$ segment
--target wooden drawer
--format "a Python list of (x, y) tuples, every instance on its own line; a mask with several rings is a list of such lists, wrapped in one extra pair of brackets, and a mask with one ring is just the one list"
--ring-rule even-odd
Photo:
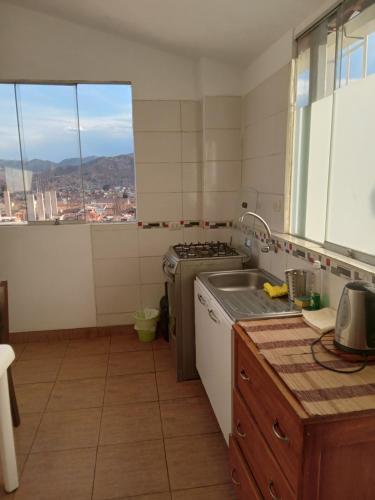
[(245, 462), (241, 452), (233, 436), (230, 436), (229, 443), (229, 449), (231, 472), (232, 482), (233, 482), (238, 500), (261, 500), (263, 499), (256, 484), (254, 479)]
[(235, 368), (235, 386), (241, 395), (256, 423), (273, 452), (278, 462), (294, 490), (298, 492), (298, 479), (301, 471), (303, 438), (303, 427), (300, 419), (284, 395), (274, 382), (256, 355), (236, 331), (235, 340), (236, 357)]
[(238, 393), (234, 390), (233, 399), (233, 431), (238, 443), (259, 487), (264, 498), (290, 500), (295, 500), (296, 496), (286, 479), (281, 469), (253, 419), (246, 408), (245, 404)]

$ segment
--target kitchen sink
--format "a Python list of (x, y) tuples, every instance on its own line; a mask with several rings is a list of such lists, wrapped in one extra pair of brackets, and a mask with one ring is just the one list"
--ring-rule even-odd
[(252, 270), (250, 271), (234, 271), (214, 273), (206, 278), (210, 284), (210, 285), (221, 291), (231, 291), (252, 290), (263, 289), (263, 285), (272, 278), (265, 275), (265, 273), (260, 270)]
[(261, 269), (247, 269), (241, 270), (215, 272), (203, 272), (198, 275), (198, 279), (202, 282), (215, 298), (233, 321), (248, 319), (256, 319), (289, 316), (297, 316), (301, 314), (301, 311), (295, 307), (294, 303), (288, 300), (289, 297), (271, 298), (264, 292), (263, 287), (264, 283), (268, 282), (274, 285), (281, 285), (283, 282), (271, 274)]

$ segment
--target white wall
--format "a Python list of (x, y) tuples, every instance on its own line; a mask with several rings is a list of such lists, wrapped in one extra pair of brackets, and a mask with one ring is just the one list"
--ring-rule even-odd
[(138, 43), (30, 10), (1, 3), (0, 8), (0, 80), (34, 79), (39, 81), (50, 80), (129, 81), (133, 83), (134, 97), (141, 99), (196, 99), (198, 95), (198, 87), (196, 81), (196, 62), (192, 59), (178, 56)]
[(11, 331), (50, 330), (96, 326), (96, 319), (91, 252), (90, 227), (81, 225), (55, 226), (0, 227), (0, 275), (2, 280), (8, 280), (9, 291), (10, 325)]

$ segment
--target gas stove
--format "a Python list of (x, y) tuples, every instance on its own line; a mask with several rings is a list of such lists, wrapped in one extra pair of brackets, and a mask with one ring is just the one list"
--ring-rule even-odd
[(222, 257), (239, 256), (239, 253), (233, 248), (224, 242), (217, 241), (217, 242), (192, 243), (186, 244), (188, 243), (174, 245), (173, 249), (179, 259), (196, 259), (218, 257)]

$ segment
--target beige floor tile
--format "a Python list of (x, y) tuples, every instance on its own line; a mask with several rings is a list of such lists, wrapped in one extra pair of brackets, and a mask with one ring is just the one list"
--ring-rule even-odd
[(169, 438), (165, 440), (165, 445), (169, 475), (172, 490), (175, 490), (220, 484), (229, 482), (228, 450), (223, 437), (220, 433), (215, 434), (203, 435), (195, 438), (185, 437)]
[(220, 429), (207, 397), (199, 397), (197, 398), (186, 398), (160, 402), (163, 430), (165, 437), (204, 434), (220, 431)]
[(21, 415), (21, 423), (19, 427), (14, 428), (14, 436), (17, 453), (22, 454), (28, 454), (31, 449), (37, 430), (41, 420), (42, 415), (36, 413)]
[(152, 343), (152, 348), (155, 350), (165, 349), (169, 349), (170, 348), (170, 344), (163, 339), (165, 338), (159, 337)]
[(11, 345), (15, 353), (16, 359), (17, 359), (20, 357), (27, 345), (26, 343), (16, 343)]
[(199, 488), (180, 491), (172, 492), (172, 499), (175, 500), (236, 500), (236, 495), (234, 489), (232, 485), (228, 483), (228, 484), (213, 486)]
[(111, 377), (107, 379), (104, 403), (106, 405), (114, 405), (132, 403), (154, 401), (158, 399), (155, 377), (155, 373), (149, 373), (145, 374), (141, 374)]
[(60, 358), (64, 357), (67, 348), (68, 342), (66, 341), (59, 341), (57, 342), (32, 342), (28, 343), (19, 358), (20, 360), (43, 359)]
[(111, 337), (110, 352), (140, 351), (152, 350), (152, 343), (148, 343), (140, 342), (136, 333), (126, 333), (119, 335), (114, 335)]
[(46, 383), (26, 384), (19, 385), (15, 387), (17, 401), (21, 415), (28, 413), (40, 413), (44, 411), (46, 407), (47, 403), (53, 387), (53, 382), (44, 382)]
[(89, 500), (91, 499), (96, 453), (96, 448), (88, 448), (54, 452), (33, 453), (29, 456), (25, 465), (20, 486), (15, 495), (15, 500)]
[(130, 374), (154, 372), (155, 370), (153, 355), (152, 351), (136, 351), (134, 352), (129, 352), (111, 353), (109, 359), (108, 375), (110, 376)]
[(165, 460), (163, 442), (162, 440), (155, 440), (136, 443), (99, 447), (96, 467), (93, 498), (96, 500), (141, 495), (158, 492), (169, 491), (169, 485)]
[(108, 354), (100, 354), (98, 355), (93, 355), (82, 357), (73, 357), (64, 359), (58, 377), (59, 380), (69, 380), (91, 378), (101, 378), (106, 376), (108, 363)]
[(12, 371), (15, 384), (35, 383), (42, 382), (55, 382), (62, 360), (57, 358), (55, 359), (48, 359), (17, 361)]
[(159, 400), (165, 400), (189, 397), (205, 396), (205, 392), (202, 384), (200, 380), (195, 380), (177, 383), (175, 372), (173, 371), (164, 371), (162, 372), (157, 372), (156, 374), (159, 396)]
[(127, 497), (123, 497), (118, 500), (171, 500), (171, 494), (166, 492), (167, 493), (160, 493), (147, 495), (143, 495), (134, 497), (135, 496)]
[(67, 450), (75, 448), (88, 448), (97, 446), (99, 437), (100, 423), (102, 408), (91, 408), (93, 409), (71, 410), (63, 412), (57, 412), (45, 413), (40, 424), (35, 441), (32, 448), (32, 452)]
[(155, 367), (156, 371), (172, 371), (174, 368), (172, 353), (170, 349), (161, 349), (159, 350), (155, 350), (154, 353)]
[(68, 346), (66, 353), (66, 357), (77, 357), (94, 355), (99, 354), (105, 354), (109, 352), (110, 341), (110, 337), (100, 337), (96, 338), (88, 339), (83, 339), (71, 340)]
[(158, 439), (162, 439), (162, 435), (159, 406), (157, 402), (143, 403), (131, 404), (123, 406), (112, 406), (104, 407), (100, 435), (100, 445), (106, 445)]
[(47, 412), (54, 411), (70, 410), (97, 407), (102, 406), (104, 398), (105, 384), (105, 378), (94, 378), (90, 379), (57, 381), (53, 389), (47, 408)]

